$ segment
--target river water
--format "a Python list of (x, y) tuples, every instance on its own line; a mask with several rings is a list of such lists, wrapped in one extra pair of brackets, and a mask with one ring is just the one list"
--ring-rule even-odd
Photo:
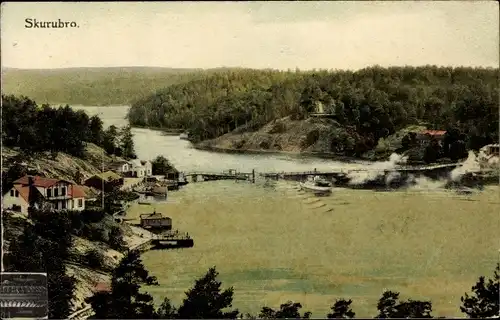
[[(325, 317), (336, 298), (352, 299), (357, 316), (371, 317), (376, 315), (376, 304), (384, 289), (401, 292), (401, 298), (432, 299), (434, 316), (463, 316), (459, 309), (461, 295), (469, 290), (480, 275), (492, 275), (499, 249), (499, 187), (488, 187), (481, 193), (465, 196), (452, 193), (440, 188), (442, 183), (422, 180), (418, 185), (409, 189), (392, 192), (380, 192), (361, 190), (335, 189), (332, 196), (317, 198), (301, 192), (294, 184), (285, 182), (257, 183), (226, 181), (191, 183), (179, 191), (170, 193), (167, 203), (133, 206), (129, 215), (136, 216), (154, 209), (171, 217), (175, 228), (189, 233), (195, 241), (195, 248), (148, 252), (143, 255), (144, 264), (159, 281), (161, 286), (146, 288), (158, 302), (168, 296), (176, 306), (181, 303), (186, 290), (212, 266), (216, 266), (223, 288), (234, 286), (233, 306), (246, 313), (257, 314), (262, 306), (276, 307), (289, 300), (300, 302), (306, 311), (312, 311), (314, 317)], [(151, 130), (133, 129), (136, 151), (140, 159), (151, 159), (160, 154), (166, 156), (180, 171), (220, 171), (230, 169), (245, 171), (293, 171), (361, 166), (366, 164), (349, 164), (325, 160), (274, 155), (239, 155), (214, 153), (192, 149), (189, 142)], [(126, 107), (82, 107), (90, 114), (99, 114), (106, 124), (125, 125)]]

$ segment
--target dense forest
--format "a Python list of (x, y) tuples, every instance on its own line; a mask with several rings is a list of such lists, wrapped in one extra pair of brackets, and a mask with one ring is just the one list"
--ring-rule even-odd
[(226, 70), (184, 83), (169, 86), (144, 99), (136, 101), (128, 113), (131, 125), (187, 129), (194, 142), (216, 138), (237, 128), (244, 131), (255, 130), (276, 119), (287, 117), (294, 119), (304, 119), (313, 112), (318, 104), (322, 104), (325, 111), (332, 114), (332, 131), (330, 135), (332, 150), (349, 155), (358, 155), (373, 149), (378, 141), (410, 125), (423, 125), (430, 129), (448, 130), (455, 140), (463, 140), (469, 149), (476, 149), (481, 146), (498, 140), (498, 118), (499, 108), (498, 69), (437, 67), (433, 66), (384, 68), (376, 66), (356, 71), (284, 71), (243, 69), (239, 70)]
[(135, 158), (134, 146), (130, 126), (119, 129), (113, 126), (104, 130), (102, 121), (97, 115), (90, 117), (82, 110), (76, 111), (67, 105), (56, 108), (46, 105), (38, 106), (36, 102), (26, 97), (19, 97), (2, 95), (2, 139), (5, 147), (19, 148), (25, 154), (30, 155), (42, 152), (49, 152), (53, 153), (62, 152), (79, 157), (83, 157), (86, 143), (93, 143), (104, 148), (108, 154), (113, 154), (127, 158)]
[(2, 92), (5, 94), (22, 95), (30, 97), (40, 103), (57, 105), (62, 104), (94, 106), (123, 105), (128, 105), (134, 101), (145, 97), (164, 87), (174, 84), (186, 82), (194, 79), (205, 73), (209, 73), (217, 70), (186, 69), (147, 67), (112, 67), (108, 68), (73, 68), (51, 69), (24, 69), (2, 68)]

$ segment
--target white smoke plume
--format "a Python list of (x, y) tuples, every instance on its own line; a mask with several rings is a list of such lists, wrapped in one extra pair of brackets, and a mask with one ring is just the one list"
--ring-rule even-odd
[(408, 184), (412, 184), (411, 185), (409, 189), (411, 190), (422, 191), (433, 191), (437, 190), (444, 189), (449, 180), (446, 179), (434, 180), (424, 176), (416, 177), (412, 175), (411, 174), (411, 178), (408, 179)]
[(482, 171), (481, 170), (480, 164), (474, 151), (469, 151), (469, 153), (467, 159), (459, 166), (450, 172), (450, 179), (455, 182), (460, 181), (461, 177), (468, 173), (478, 172)]
[[(377, 162), (370, 164), (365, 168), (361, 171), (352, 171), (346, 176), (350, 179), (349, 184), (352, 185), (358, 185), (366, 183), (370, 181), (376, 180), (378, 178), (386, 175), (386, 172), (392, 172), (399, 165), (406, 163), (407, 157), (394, 153), (389, 157), (389, 160), (381, 162)], [(389, 182), (399, 177), (399, 173), (393, 172), (395, 174), (388, 174), (386, 178), (386, 183), (391, 183)]]

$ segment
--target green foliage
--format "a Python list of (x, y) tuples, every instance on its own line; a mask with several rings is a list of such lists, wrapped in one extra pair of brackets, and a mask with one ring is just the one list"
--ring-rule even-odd
[(340, 299), (335, 301), (334, 305), (331, 307), (332, 313), (328, 314), (327, 317), (329, 319), (341, 318), (342, 319), (351, 319), (355, 317), (355, 312), (353, 312), (351, 308), (352, 300), (348, 300)]
[(497, 263), (493, 278), (486, 281), (484, 276), (481, 276), (477, 282), (472, 288), (472, 294), (466, 294), (461, 299), (462, 305), (459, 309), (470, 318), (485, 318), (500, 317), (500, 263)]
[(280, 310), (274, 310), (268, 307), (263, 307), (259, 315), (259, 319), (279, 319), (283, 318), (292, 319), (309, 319), (311, 315), (311, 312), (306, 312), (301, 316), (299, 311), (302, 307), (301, 303), (296, 303), (289, 301), (280, 305)]
[(103, 147), (107, 154), (114, 154), (118, 155), (120, 152), (116, 150), (120, 148), (116, 148), (119, 143), (118, 138), (118, 130), (116, 126), (112, 125), (105, 130), (105, 131), (103, 135)]
[(31, 211), (30, 214), (34, 223), (33, 225), (27, 225), (20, 237), (12, 241), (9, 248), (9, 253), (6, 257), (6, 267), (7, 271), (16, 272), (46, 272), (48, 279), (49, 313), (49, 319), (66, 319), (70, 313), (71, 302), (76, 284), (76, 278), (66, 275), (64, 262), (70, 255), (69, 251), (72, 243), (71, 228), (71, 224), (67, 213), (57, 213), (50, 211)]
[(126, 158), (129, 159), (133, 159), (137, 158), (134, 149), (133, 135), (130, 126), (126, 126), (119, 129), (115, 126), (111, 124), (104, 132), (102, 136), (103, 146), (104, 149), (108, 154)]
[(126, 243), (123, 238), (123, 233), (121, 229), (117, 226), (112, 226), (109, 232), (109, 238), (108, 243), (112, 249), (119, 251), (124, 251), (126, 248)]
[(371, 67), (356, 71), (324, 71), (290, 72), (263, 70), (226, 70), (195, 80), (170, 86), (134, 103), (128, 114), (131, 125), (173, 128), (189, 130), (191, 139), (196, 142), (217, 137), (242, 126), (248, 130), (257, 129), (273, 120), (287, 116), (297, 119), (304, 119), (320, 102), (346, 134), (332, 137), (332, 145), (339, 140), (345, 141), (346, 147), (338, 147), (336, 151), (349, 155), (362, 154), (374, 148), (380, 139), (410, 125), (426, 122), (429, 128), (446, 130), (452, 125), (467, 136), (470, 145), (476, 147), (498, 140), (498, 69), (460, 68), (425, 66), (421, 67), (393, 67), (389, 68)]
[(149, 275), (140, 258), (140, 252), (136, 251), (129, 251), (123, 258), (118, 266), (113, 272), (112, 279), (111, 292), (99, 292), (86, 299), (86, 302), (91, 304), (94, 312), (94, 319), (153, 319), (158, 317), (153, 304), (153, 298), (147, 293), (140, 293), (141, 284), (152, 285), (158, 285), (156, 278)]
[(152, 162), (152, 171), (153, 175), (166, 175), (169, 173), (177, 172), (177, 171), (170, 162), (169, 160), (164, 157), (160, 155), (155, 158)]
[(100, 269), (103, 267), (104, 263), (104, 256), (98, 250), (94, 249), (87, 251), (86, 253), (83, 257), (83, 263), (94, 269)]
[(136, 159), (137, 157), (135, 153), (134, 148), (133, 135), (131, 131), (131, 127), (130, 125), (122, 128), (120, 134), (120, 145), (121, 153), (124, 158), (131, 159)]
[(160, 306), (157, 311), (157, 314), (160, 319), (175, 319), (177, 316), (177, 309), (173, 306), (169, 298), (164, 298), (164, 300)]
[(214, 266), (208, 270), (205, 276), (195, 281), (194, 287), (186, 292), (186, 297), (178, 310), (178, 317), (181, 319), (234, 319), (238, 316), (239, 312), (238, 310), (224, 311), (223, 310), (232, 306), (233, 294), (233, 287), (229, 288), (221, 292), (221, 283), (215, 279), (219, 275)]
[(391, 291), (384, 292), (377, 305), (378, 314), (376, 318), (384, 319), (389, 318), (432, 318), (431, 314), (432, 310), (432, 303), (429, 301), (418, 301), (410, 299), (406, 301), (399, 301), (399, 293)]
[(48, 151), (53, 153), (60, 152), (64, 152), (75, 156), (82, 157), (84, 153), (85, 143), (90, 142), (99, 144), (99, 137), (101, 133), (94, 117), (92, 121), (84, 111), (75, 111), (67, 105), (65, 107), (53, 108), (47, 105), (39, 106), (33, 101), (28, 98), (2, 95), (2, 121), (3, 129), (2, 138), (5, 146), (12, 147), (18, 147), (24, 152), (30, 154)]
[(98, 145), (102, 145), (104, 136), (103, 125), (103, 123), (99, 116), (95, 115), (89, 119), (89, 124), (90, 138), (94, 143)]
[(27, 169), (27, 167), (18, 162), (15, 162), (14, 164), (8, 167), (7, 171), (2, 171), (2, 182), (3, 190), (8, 190), (12, 188), (13, 186), (13, 182), (27, 174), (31, 174), (36, 173), (31, 171)]
[(71, 228), (70, 233), (88, 240), (93, 241), (106, 243), (111, 248), (118, 251), (124, 251), (126, 248), (126, 243), (123, 238), (123, 234), (122, 230), (114, 220), (114, 218), (103, 210), (99, 208), (100, 209), (86, 209), (82, 211), (68, 211), (68, 219), (70, 219)]
[(2, 123), (3, 127), (2, 138), (5, 145), (9, 147), (17, 147), (28, 156), (40, 152), (50, 152), (54, 154), (58, 152), (64, 152), (79, 157), (83, 157), (86, 143), (90, 142), (103, 147), (108, 154), (113, 154), (127, 158), (136, 158), (130, 125), (119, 130), (114, 125), (103, 131), (103, 122), (97, 115), (90, 117), (82, 110), (75, 111), (69, 106), (54, 108), (47, 105), (38, 106), (35, 102), (28, 98), (2, 95), (2, 104), (3, 112)]

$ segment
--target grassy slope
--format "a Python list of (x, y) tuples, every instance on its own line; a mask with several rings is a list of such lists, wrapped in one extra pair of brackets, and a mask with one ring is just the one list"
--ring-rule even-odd
[[(48, 153), (42, 156), (37, 156), (32, 159), (26, 159), (29, 168), (44, 174), (48, 177), (60, 178), (61, 179), (73, 180), (78, 170), (86, 178), (91, 176), (100, 172), (103, 164), (106, 165), (115, 160), (120, 160), (122, 159), (117, 157), (113, 158), (103, 153), (103, 149), (93, 144), (89, 143), (86, 147), (86, 158), (85, 160), (59, 152), (55, 158), (52, 158), (50, 154)], [(19, 153), (18, 151), (10, 148), (4, 147), (2, 150), (3, 170), (7, 170), (16, 157)]]
[(114, 67), (112, 68), (82, 68), (48, 69), (19, 69), (5, 68), (2, 72), (3, 94), (11, 94), (28, 96), (41, 104), (45, 103), (54, 104), (108, 105), (119, 105), (128, 104), (132, 101), (154, 93), (158, 89), (174, 84), (187, 81), (200, 74), (200, 69), (181, 69), (146, 67)]

